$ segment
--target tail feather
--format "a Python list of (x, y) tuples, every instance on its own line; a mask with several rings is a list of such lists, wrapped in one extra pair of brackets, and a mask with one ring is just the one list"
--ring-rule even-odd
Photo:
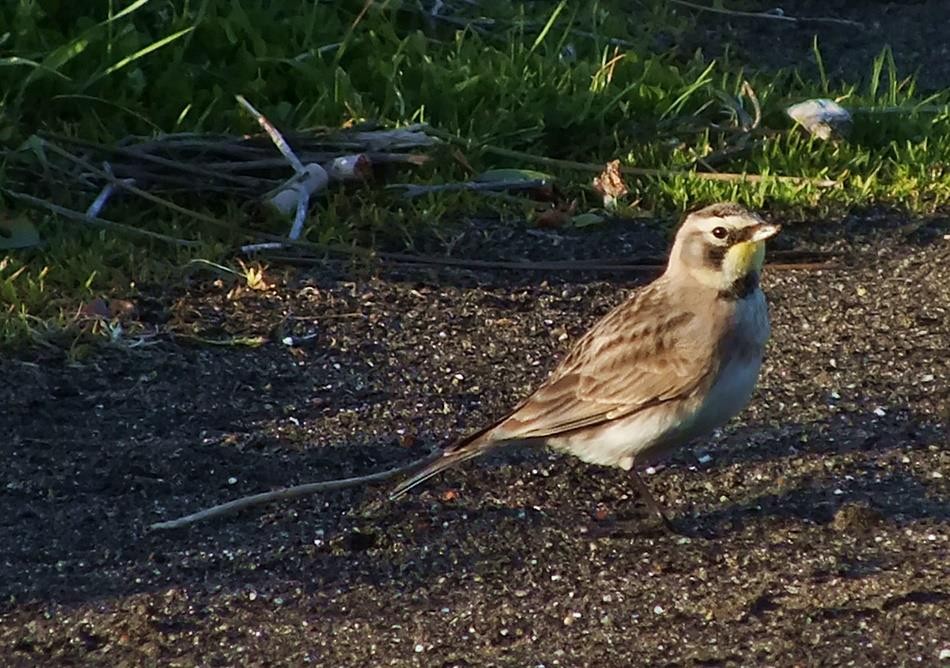
[(492, 449), (495, 444), (488, 436), (491, 426), (446, 449), (442, 453), (435, 461), (426, 464), (423, 468), (406, 480), (397, 485), (389, 495), (390, 500), (394, 500), (404, 495), (410, 490), (447, 469), (457, 464), (477, 457)]
[(441, 457), (395, 487), (389, 497), (391, 501), (397, 499), (412, 489), (458, 463), (477, 457), (483, 453), (480, 449), (467, 449), (456, 451), (447, 451)]

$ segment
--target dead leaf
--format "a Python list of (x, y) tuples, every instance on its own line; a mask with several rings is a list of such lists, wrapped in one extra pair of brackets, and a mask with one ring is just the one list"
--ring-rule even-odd
[(83, 320), (93, 319), (110, 320), (112, 316), (112, 312), (107, 301), (101, 298), (97, 298), (89, 302), (83, 303), (80, 307), (77, 313), (77, 319), (85, 319)]
[(454, 160), (460, 164), (468, 173), (469, 175), (477, 173), (476, 171), (472, 166), (463, 153), (457, 148), (453, 148), (451, 154)]
[(593, 187), (598, 193), (602, 195), (605, 208), (612, 210), (616, 208), (618, 199), (627, 194), (629, 190), (623, 179), (621, 172), (621, 165), (619, 160), (614, 160), (607, 163), (602, 173), (593, 180)]
[(266, 291), (271, 289), (274, 285), (266, 280), (265, 274), (267, 267), (258, 263), (246, 264), (242, 259), (237, 259), (240, 265), (245, 279), (246, 287), (252, 290), (259, 291)]
[(134, 316), (137, 309), (136, 305), (132, 301), (123, 299), (110, 299), (108, 303), (110, 310), (115, 318), (125, 319)]
[(534, 223), (538, 228), (547, 229), (555, 229), (563, 227), (570, 222), (577, 208), (576, 200), (569, 203), (562, 203), (554, 207), (542, 211), (535, 216)]
[(441, 501), (446, 502), (450, 502), (454, 501), (458, 499), (459, 495), (458, 491), (454, 489), (448, 489), (443, 492), (440, 496)]

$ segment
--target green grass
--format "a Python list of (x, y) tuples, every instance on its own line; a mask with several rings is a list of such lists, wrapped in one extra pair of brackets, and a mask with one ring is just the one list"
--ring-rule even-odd
[[(281, 128), (337, 126), (366, 119), (394, 125), (421, 121), (474, 143), (463, 153), (474, 168), (537, 166), (478, 149), (485, 144), (559, 159), (598, 163), (617, 158), (632, 166), (679, 170), (735, 140), (737, 134), (713, 130), (713, 125), (733, 125), (740, 109), (751, 110), (742, 82), (748, 81), (763, 110), (762, 126), (775, 130), (747, 151), (717, 166), (720, 171), (829, 178), (842, 182), (834, 190), (768, 180), (762, 183), (719, 183), (688, 176), (631, 179), (629, 205), (667, 215), (702, 202), (728, 198), (773, 210), (830, 212), (880, 203), (923, 214), (947, 203), (949, 196), (950, 114), (885, 111), (947, 105), (950, 95), (924, 98), (896, 67), (886, 48), (857, 83), (804, 78), (797, 72), (746, 72), (733, 62), (655, 52), (651, 44), (658, 33), (676, 36), (692, 28), (688, 18), (660, 0), (641, 3), (603, 1), (578, 9), (570, 2), (478, 3), (479, 15), (494, 20), (465, 27), (426, 19), (416, 2), (301, 2), (294, 0), (197, 0), (76, 3), (63, 0), (14, 0), (0, 6), (0, 145), (13, 150), (41, 129), (110, 144), (134, 133), (256, 131), (255, 123), (233, 100), (241, 93)], [(11, 251), (0, 265), (0, 344), (32, 341), (66, 325), (81, 302), (99, 295), (134, 296), (137, 285), (178, 278), (189, 260), (200, 257), (233, 265), (235, 233), (138, 201), (132, 206), (110, 205), (108, 216), (137, 226), (200, 241), (200, 246), (184, 250), (33, 214), (46, 244), (42, 249)], [(526, 210), (467, 195), (432, 195), (408, 203), (379, 188), (357, 192), (332, 192), (318, 201), (305, 234), (310, 241), (372, 244), (382, 239), (408, 239), (421, 227), (448, 225), (467, 213), (489, 209), (519, 224)], [(825, 142), (808, 138), (783, 115), (786, 104), (815, 96), (829, 96), (858, 111), (849, 141)], [(450, 181), (467, 176), (446, 151), (436, 164), (409, 175), (416, 181)], [(203, 202), (202, 212), (232, 221), (235, 230), (262, 224), (224, 200)], [(588, 173), (554, 169), (567, 192), (592, 207)], [(29, 190), (9, 169), (0, 172), (1, 185)], [(62, 185), (60, 201), (78, 209), (87, 207)], [(0, 217), (23, 215), (9, 200), (0, 199)], [(286, 232), (285, 221), (264, 222), (273, 233)], [(610, 39), (630, 44), (615, 49)]]

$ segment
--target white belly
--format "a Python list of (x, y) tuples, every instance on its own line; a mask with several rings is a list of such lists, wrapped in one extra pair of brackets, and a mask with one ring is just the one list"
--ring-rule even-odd
[(761, 355), (743, 357), (735, 360), (721, 371), (712, 389), (696, 412), (690, 426), (688, 438), (692, 438), (722, 426), (738, 414), (747, 406), (755, 387), (761, 366)]

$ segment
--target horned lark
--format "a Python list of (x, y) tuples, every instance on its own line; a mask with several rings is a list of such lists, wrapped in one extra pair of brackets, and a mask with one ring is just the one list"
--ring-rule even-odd
[(767, 304), (759, 283), (767, 240), (781, 229), (734, 203), (713, 204), (689, 215), (678, 230), (664, 274), (611, 311), (581, 338), (542, 385), (503, 418), (447, 447), (436, 459), (392, 491), (393, 500), (448, 467), (512, 443), (535, 443), (573, 454), (588, 463), (619, 467), (629, 472), (640, 496), (668, 527), (668, 521), (636, 471), (636, 467), (726, 423), (747, 405), (756, 383), (770, 331)]

